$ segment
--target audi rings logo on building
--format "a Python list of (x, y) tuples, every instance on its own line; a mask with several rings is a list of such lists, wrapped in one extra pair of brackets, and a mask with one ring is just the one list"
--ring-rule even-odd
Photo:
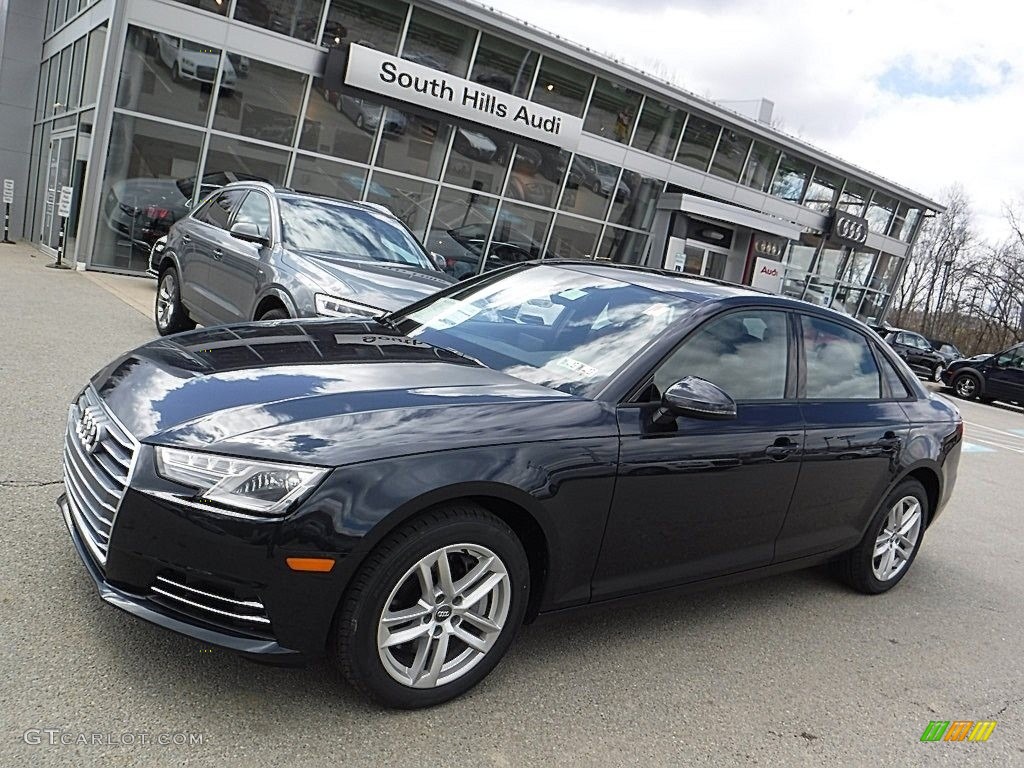
[(866, 243), (868, 232), (867, 220), (860, 217), (854, 216), (840, 212), (836, 212), (832, 231), (834, 236), (838, 240), (860, 245)]
[(756, 254), (778, 260), (782, 255), (782, 247), (779, 243), (762, 239), (755, 240), (754, 250)]
[(103, 417), (102, 411), (96, 406), (90, 406), (85, 409), (76, 427), (76, 432), (86, 453), (90, 454), (94, 452), (106, 435), (106, 429), (102, 421)]

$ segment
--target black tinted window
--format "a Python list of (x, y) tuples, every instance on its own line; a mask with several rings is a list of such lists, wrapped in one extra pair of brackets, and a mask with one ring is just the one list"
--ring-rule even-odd
[(881, 397), (881, 381), (879, 371), (867, 340), (857, 332), (836, 323), (821, 318), (802, 316), (801, 321), (806, 364), (806, 398), (811, 399), (876, 399)]
[(911, 393), (891, 362), (879, 351), (875, 355), (881, 370), (882, 375), (885, 380), (892, 398), (901, 399), (911, 396)]
[(737, 400), (783, 399), (785, 395), (789, 348), (786, 316), (781, 311), (747, 310), (712, 319), (685, 340), (655, 372), (654, 383), (660, 393), (685, 376), (697, 376), (717, 385)]
[(197, 213), (196, 218), (203, 222), (226, 230), (232, 211), (244, 194), (246, 190), (235, 189), (222, 192), (205, 206)]
[(264, 194), (257, 192), (250, 192), (240, 207), (235, 217), (235, 223), (247, 223), (257, 225), (259, 234), (270, 237), (271, 223), (271, 212), (269, 199)]

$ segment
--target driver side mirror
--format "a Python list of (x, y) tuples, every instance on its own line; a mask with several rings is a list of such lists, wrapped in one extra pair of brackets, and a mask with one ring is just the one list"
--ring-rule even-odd
[(687, 376), (667, 388), (662, 397), (661, 405), (653, 420), (659, 424), (669, 423), (679, 416), (708, 420), (729, 420), (737, 418), (737, 406), (732, 397), (719, 387), (711, 382), (695, 376)]
[(237, 222), (229, 229), (229, 234), (237, 239), (255, 244), (261, 247), (267, 247), (270, 243), (270, 239), (266, 236), (261, 234), (257, 225), (249, 222)]

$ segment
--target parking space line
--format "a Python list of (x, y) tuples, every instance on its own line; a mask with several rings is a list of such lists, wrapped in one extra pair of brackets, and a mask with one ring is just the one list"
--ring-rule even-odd
[(1016, 429), (1009, 431), (1003, 430), (985, 425), (965, 420), (964, 422), (968, 427), (973, 428), (981, 429), (1007, 436), (1016, 439), (1024, 436), (1024, 429)]
[(1024, 455), (1024, 447), (1017, 445), (1010, 445), (983, 437), (979, 437), (976, 435), (972, 438), (979, 443), (995, 448), (1006, 450)]
[(965, 441), (963, 442), (962, 451), (966, 453), (995, 452), (995, 449), (976, 443)]

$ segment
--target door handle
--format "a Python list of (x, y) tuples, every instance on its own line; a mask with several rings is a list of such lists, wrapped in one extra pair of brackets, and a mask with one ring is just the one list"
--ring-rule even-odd
[(192, 239), (190, 235), (185, 234), (181, 236), (184, 243), (190, 243)]
[(771, 445), (765, 449), (765, 454), (770, 458), (777, 460), (783, 460), (799, 450), (799, 446), (789, 438), (785, 437), (780, 437)]
[(223, 250), (219, 248), (213, 250), (212, 254), (214, 259), (220, 260), (223, 256)]
[(881, 448), (887, 450), (896, 450), (900, 448), (902, 441), (895, 433), (890, 431), (886, 433), (876, 444)]

